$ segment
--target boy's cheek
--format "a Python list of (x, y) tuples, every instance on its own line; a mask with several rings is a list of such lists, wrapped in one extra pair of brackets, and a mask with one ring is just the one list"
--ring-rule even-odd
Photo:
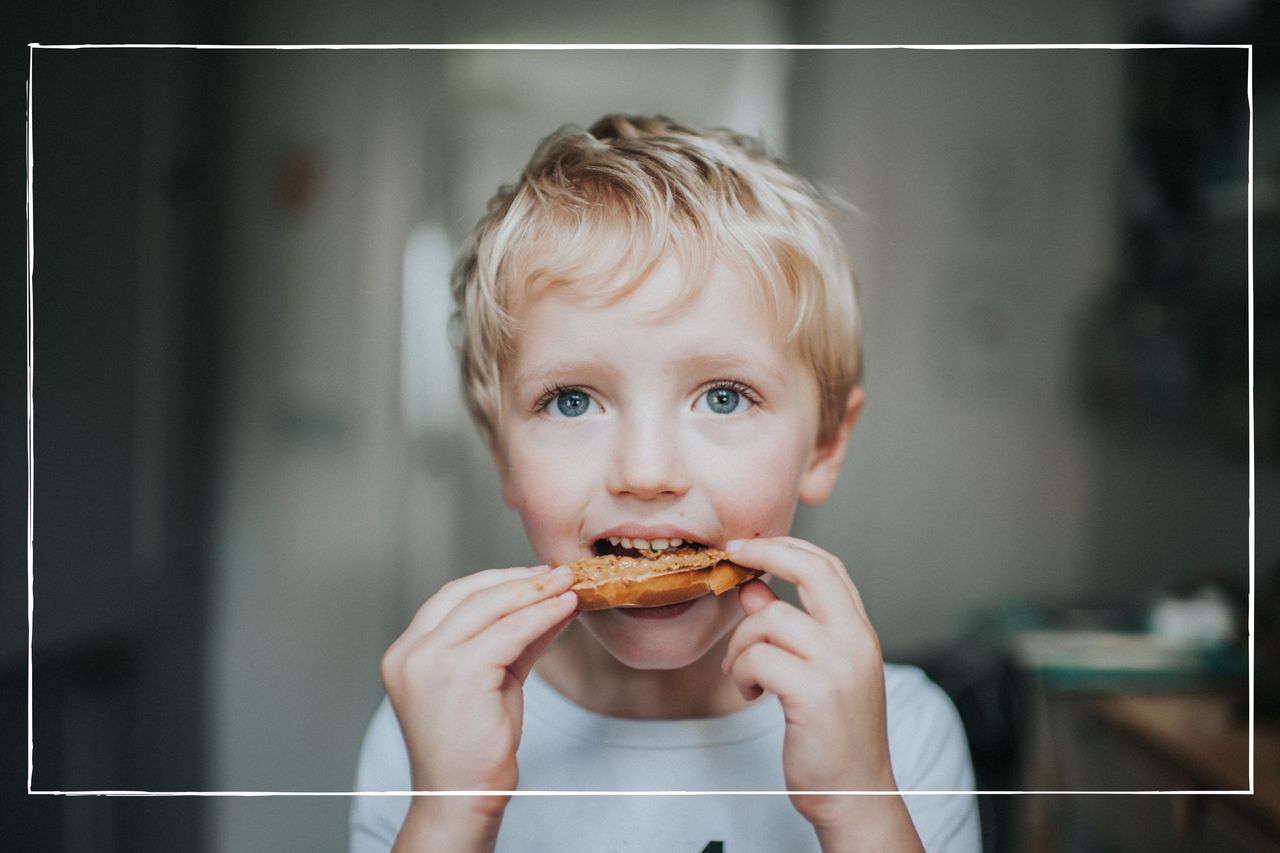
[(583, 482), (584, 472), (570, 461), (550, 457), (535, 461), (529, 460), (512, 467), (504, 485), (508, 506), (520, 515), (531, 543), (542, 559), (575, 559), (580, 555), (559, 553), (564, 546), (566, 537), (576, 537), (581, 519), (591, 491)]
[(514, 490), (520, 492), (544, 492), (569, 489), (579, 486), (590, 478), (592, 471), (601, 466), (589, 446), (557, 442), (532, 446), (526, 443), (512, 453), (509, 458), (507, 478)]
[(779, 464), (778, 459), (754, 459), (747, 457), (723, 464), (705, 474), (710, 490), (721, 496), (719, 504), (723, 512), (732, 514), (737, 522), (745, 522), (750, 519), (758, 519), (759, 530), (734, 531), (744, 537), (778, 535), (788, 527), (795, 508), (798, 492), (799, 472), (792, 466)]
[(771, 504), (738, 506), (732, 516), (724, 519), (727, 531), (733, 538), (742, 539), (764, 538), (788, 535), (794, 515), (794, 504), (789, 502), (784, 505)]

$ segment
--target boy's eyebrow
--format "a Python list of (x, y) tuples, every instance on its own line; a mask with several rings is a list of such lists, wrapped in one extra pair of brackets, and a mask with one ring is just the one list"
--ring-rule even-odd
[(519, 366), (513, 377), (516, 384), (523, 384), (537, 380), (540, 381), (549, 375), (580, 374), (586, 373), (603, 376), (610, 379), (617, 375), (617, 371), (601, 360), (583, 359), (562, 360), (550, 359), (550, 360)]
[[(691, 370), (704, 371), (746, 372), (753, 374), (763, 374), (773, 381), (783, 385), (788, 379), (772, 359), (746, 356), (722, 352), (696, 353), (670, 364), (668, 372), (679, 373)], [(553, 375), (587, 375), (598, 376), (605, 380), (615, 379), (619, 372), (602, 359), (574, 359), (564, 360), (550, 359), (545, 361), (522, 365), (517, 370), (513, 378), (514, 384), (521, 385)]]
[(725, 352), (713, 352), (694, 355), (675, 363), (674, 369), (689, 369), (727, 371), (733, 372), (742, 371), (753, 373), (762, 373), (775, 382), (786, 383), (786, 377), (771, 358), (747, 357)]

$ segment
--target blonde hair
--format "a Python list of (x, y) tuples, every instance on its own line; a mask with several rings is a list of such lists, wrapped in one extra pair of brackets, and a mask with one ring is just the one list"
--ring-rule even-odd
[(764, 308), (783, 320), (786, 344), (795, 342), (815, 372), (820, 391), (819, 435), (823, 440), (836, 434), (849, 392), (862, 381), (861, 324), (856, 282), (832, 219), (834, 206), (810, 183), (767, 154), (758, 140), (720, 128), (698, 133), (661, 116), (607, 115), (587, 130), (565, 125), (542, 141), (516, 184), (504, 186), (494, 195), (453, 271), (451, 334), (459, 355), (464, 396), (473, 418), (491, 444), (495, 444), (501, 419), (501, 379), (515, 352), (520, 303), (541, 288), (564, 287), (607, 305), (633, 292), (665, 257), (678, 259), (686, 285), (669, 310), (677, 310), (694, 299), (709, 267), (721, 261), (752, 276)]

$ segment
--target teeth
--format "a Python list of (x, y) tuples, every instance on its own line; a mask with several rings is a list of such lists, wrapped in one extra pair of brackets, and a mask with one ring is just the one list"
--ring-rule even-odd
[(678, 548), (685, 544), (685, 540), (679, 537), (647, 539), (612, 536), (607, 540), (612, 546), (640, 550), (653, 550), (657, 551)]

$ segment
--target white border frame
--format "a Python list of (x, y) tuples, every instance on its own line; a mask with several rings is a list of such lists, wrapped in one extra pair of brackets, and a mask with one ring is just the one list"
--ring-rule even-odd
[[(491, 795), (536, 796), (736, 796), (849, 795), (882, 796), (1008, 795), (1252, 795), (1254, 791), (1254, 706), (1255, 530), (1254, 339), (1254, 189), (1253, 44), (1130, 44), (1126, 43), (913, 45), (907, 44), (848, 45), (698, 44), (401, 44), (257, 45), (125, 43), (111, 44), (29, 44), (26, 129), (27, 190), (26, 195), (27, 245), (26, 267), (27, 471), (27, 595), (28, 623), (27, 722), (27, 794), (33, 795), (78, 796), (207, 796), (211, 797), (342, 796), (468, 796)], [(1249, 436), (1249, 509), (1248, 532), (1249, 583), (1248, 606), (1248, 711), (1249, 733), (1248, 790), (1154, 790), (1150, 791), (1032, 790), (816, 791), (810, 792), (770, 791), (270, 791), (33, 790), (32, 646), (34, 597), (33, 558), (34, 430), (33, 381), (33, 328), (34, 211), (33, 206), (34, 160), (32, 128), (33, 61), (35, 50), (114, 49), (118, 48), (156, 48), (210, 50), (317, 50), (328, 49), (399, 50), (871, 50), (899, 49), (932, 51), (1117, 49), (1126, 50), (1181, 48), (1243, 49), (1247, 51), (1247, 102), (1249, 107), (1247, 217)]]

